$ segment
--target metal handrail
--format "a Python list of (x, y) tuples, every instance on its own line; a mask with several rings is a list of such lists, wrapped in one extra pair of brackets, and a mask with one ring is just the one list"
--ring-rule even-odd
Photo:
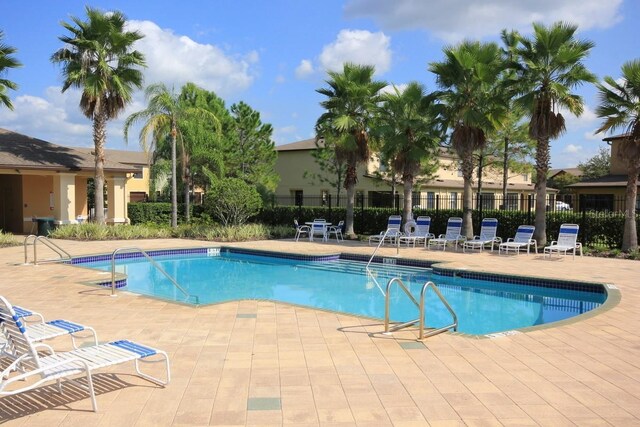
[[(390, 231), (400, 231), (393, 229), (387, 229), (384, 233), (380, 241), (377, 246), (374, 250), (368, 262), (365, 267), (366, 272), (368, 277), (371, 277), (375, 284), (381, 292), (384, 297), (386, 294), (376, 279), (369, 267), (375, 256), (377, 252), (384, 242), (387, 236)], [(397, 248), (397, 254), (399, 254), (399, 245)], [(398, 241), (398, 236), (397, 239)]]
[[(25, 239), (23, 244), (24, 248), (24, 252), (25, 264), (28, 264), (28, 259), (27, 248), (29, 239), (33, 238), (34, 265), (37, 265), (37, 243), (40, 241), (56, 253), (60, 258), (60, 260), (67, 260), (73, 258), (70, 254), (61, 247), (50, 240), (48, 237), (44, 236), (28, 235)], [(52, 261), (59, 261), (57, 260), (49, 260)]]
[[(419, 340), (444, 332), (449, 329), (457, 330), (458, 323), (457, 316), (445, 297), (443, 296), (434, 282), (429, 281), (424, 284), (421, 290), (419, 303), (400, 278), (396, 278), (390, 279), (386, 287), (385, 304), (385, 333), (391, 332), (411, 326), (419, 323)], [(390, 323), (390, 292), (391, 286), (396, 282), (404, 292), (419, 310), (419, 318), (395, 325), (391, 328)], [(433, 330), (426, 334), (424, 333), (425, 325), (425, 303), (426, 291), (431, 287), (453, 317), (453, 324)]]
[[(118, 248), (113, 251), (111, 258), (111, 285), (112, 291), (111, 295), (114, 296), (116, 295), (115, 268), (115, 260), (116, 254), (124, 251), (131, 252), (138, 252), (142, 254), (151, 264), (155, 268), (159, 271), (178, 289), (185, 295), (188, 299), (192, 297), (183, 287), (179, 285), (175, 279), (171, 276), (150, 256), (143, 250), (139, 248), (135, 247), (125, 247), (123, 248)], [(198, 298), (195, 295), (196, 303)]]

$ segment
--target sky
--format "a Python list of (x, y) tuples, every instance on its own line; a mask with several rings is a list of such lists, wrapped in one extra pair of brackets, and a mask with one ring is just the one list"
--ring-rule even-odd
[[(62, 93), (60, 67), (49, 62), (51, 55), (63, 45), (59, 37), (68, 33), (59, 23), (75, 17), (86, 19), (85, 5), (106, 11), (118, 10), (126, 14), (128, 29), (137, 30), (146, 36), (134, 46), (146, 57), (145, 85), (162, 82), (178, 91), (184, 83), (191, 82), (217, 93), (229, 106), (242, 100), (260, 112), (263, 122), (273, 124), (276, 145), (314, 137), (314, 124), (323, 111), (319, 104), (323, 97), (315, 90), (326, 86), (327, 70), (340, 70), (345, 62), (375, 65), (377, 79), (399, 86), (414, 80), (425, 84), (429, 91), (437, 89), (433, 75), (427, 70), (430, 62), (443, 60), (442, 49), (466, 39), (498, 42), (501, 28), (514, 29), (530, 35), (533, 22), (551, 23), (561, 19), (579, 25), (579, 38), (592, 40), (596, 45), (584, 63), (601, 80), (606, 74), (618, 79), (622, 63), (639, 57), (637, 23), (640, 16), (640, 0), (352, 0), (246, 0), (233, 1), (189, 0), (180, 2), (163, 0), (97, 1), (3, 0), (0, 28), (5, 34), (4, 43), (17, 48), (15, 56), (24, 65), (3, 76), (19, 84), (18, 90), (9, 92), (15, 109), (0, 108), (0, 127), (66, 146), (93, 146), (91, 123), (79, 110), (80, 92), (74, 88)], [(596, 87), (588, 85), (574, 89), (585, 99), (585, 111), (579, 119), (566, 112), (567, 133), (552, 142), (551, 168), (573, 167), (598, 153), (604, 135), (593, 135), (600, 122), (594, 113), (598, 100)], [(123, 137), (123, 122), (129, 114), (145, 108), (144, 94), (139, 90), (125, 111), (108, 125), (107, 148), (139, 150), (136, 132), (126, 142)]]

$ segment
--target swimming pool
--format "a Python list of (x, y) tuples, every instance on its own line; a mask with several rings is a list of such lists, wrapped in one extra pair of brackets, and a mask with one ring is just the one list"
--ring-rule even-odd
[[(168, 250), (151, 255), (192, 296), (188, 302), (207, 304), (244, 299), (272, 300), (351, 314), (383, 319), (385, 300), (376, 280), (383, 288), (392, 277), (400, 277), (417, 299), (424, 283), (429, 280), (434, 281), (458, 315), (459, 323), (458, 331), (470, 334), (486, 334), (528, 327), (563, 320), (589, 311), (600, 306), (607, 299), (603, 287), (542, 283), (530, 284), (515, 278), (506, 283), (483, 279), (451, 276), (436, 274), (430, 269), (380, 263), (371, 263), (370, 268), (376, 281), (365, 273), (365, 262), (344, 259), (340, 256), (312, 257), (297, 257), (293, 255), (267, 256), (257, 253), (227, 249), (210, 249), (187, 253), (175, 254)], [(147, 261), (135, 254), (122, 254), (123, 259), (117, 259), (116, 271), (127, 274), (127, 291), (185, 303), (185, 296)], [(418, 311), (398, 287), (391, 289), (391, 320), (403, 322), (416, 318)], [(426, 298), (426, 324), (431, 327), (439, 327), (451, 323), (451, 317), (431, 291)], [(85, 259), (76, 263), (86, 267), (110, 271), (111, 265), (108, 256)]]

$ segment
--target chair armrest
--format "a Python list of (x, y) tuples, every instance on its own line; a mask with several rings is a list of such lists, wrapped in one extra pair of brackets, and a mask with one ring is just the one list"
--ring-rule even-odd
[(428, 233), (424, 236), (427, 238), (431, 239), (435, 238), (435, 235), (432, 233)]
[(474, 235), (472, 239), (473, 240), (480, 239), (481, 236), (477, 235)]
[(514, 238), (508, 238), (506, 242), (507, 243), (512, 242), (516, 239)]
[(441, 234), (437, 237), (440, 238), (444, 238), (447, 236), (445, 234)]
[(502, 243), (502, 238), (500, 237), (495, 237), (494, 240), (494, 242), (499, 243), (499, 244)]

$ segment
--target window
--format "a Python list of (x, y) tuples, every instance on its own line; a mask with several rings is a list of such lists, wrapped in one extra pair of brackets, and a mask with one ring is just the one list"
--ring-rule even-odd
[(458, 162), (457, 169), (457, 176), (459, 177), (463, 177), (462, 164), (461, 162)]
[(413, 209), (418, 209), (422, 208), (421, 199), (421, 194), (419, 191), (415, 191), (413, 192), (412, 193), (412, 201)]
[(450, 192), (450, 196), (449, 207), (451, 209), (458, 209), (458, 193), (456, 192)]
[(523, 175), (523, 179), (526, 181), (529, 181), (529, 173), (524, 173)]
[(327, 206), (329, 203), (330, 205), (330, 198), (329, 191), (327, 190), (321, 190), (321, 205), (323, 206)]
[(294, 197), (294, 202), (296, 206), (302, 206), (303, 204), (303, 190), (292, 190), (292, 194)]
[(504, 205), (504, 209), (509, 210), (517, 210), (518, 208), (518, 194), (516, 193), (507, 193), (507, 197)]
[(427, 192), (427, 209), (435, 209), (435, 192)]
[(141, 171), (137, 171), (132, 174), (132, 178), (137, 179), (142, 179), (143, 177), (143, 172)]
[(484, 210), (491, 209), (495, 209), (495, 194), (493, 193), (481, 193), (481, 208)]

